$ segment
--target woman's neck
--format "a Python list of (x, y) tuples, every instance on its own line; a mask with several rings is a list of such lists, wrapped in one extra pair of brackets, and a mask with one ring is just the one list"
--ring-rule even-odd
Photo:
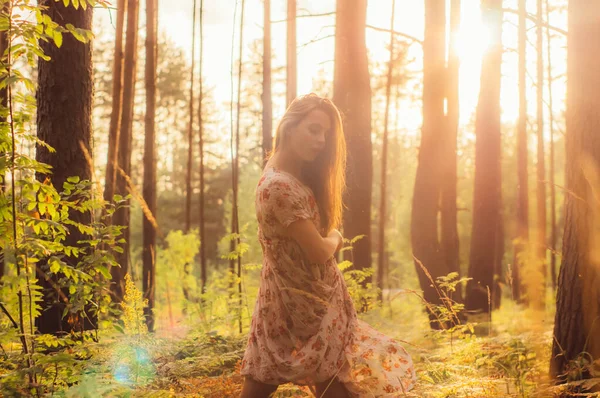
[(282, 151), (273, 155), (273, 156), (269, 161), (269, 166), (271, 166), (286, 172), (294, 176), (302, 181), (303, 179), (302, 171), (303, 167), (303, 162), (298, 160), (294, 158), (295, 157)]

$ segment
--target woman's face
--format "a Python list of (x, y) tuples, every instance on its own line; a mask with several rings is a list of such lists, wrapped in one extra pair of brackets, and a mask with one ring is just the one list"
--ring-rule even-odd
[(329, 116), (323, 111), (319, 109), (315, 109), (310, 112), (301, 122), (290, 131), (289, 138), (289, 149), (300, 159), (306, 162), (313, 162), (321, 152), (325, 149), (326, 141), (331, 134), (331, 122)]

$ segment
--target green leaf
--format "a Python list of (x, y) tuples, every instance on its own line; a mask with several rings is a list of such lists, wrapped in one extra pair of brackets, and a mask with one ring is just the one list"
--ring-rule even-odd
[(59, 270), (60, 272), (60, 264), (56, 261), (54, 261), (50, 266), (50, 270), (51, 272), (56, 274)]
[(75, 285), (70, 285), (69, 288), (69, 292), (72, 296), (72, 294), (76, 293), (77, 289)]
[(78, 176), (72, 176), (67, 178), (67, 181), (71, 183), (76, 184), (80, 182), (80, 177)]
[(106, 279), (111, 279), (111, 275), (107, 267), (105, 266), (98, 266), (97, 269)]
[(69, 7), (68, 6), (70, 2), (69, 0), (63, 0), (63, 3), (65, 7)]

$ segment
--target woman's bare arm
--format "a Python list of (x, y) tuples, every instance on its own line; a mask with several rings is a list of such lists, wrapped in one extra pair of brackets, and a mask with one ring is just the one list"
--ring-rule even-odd
[(306, 219), (302, 219), (291, 223), (287, 228), (287, 234), (298, 243), (306, 255), (309, 261), (317, 263), (324, 263), (335, 254), (342, 244), (342, 238), (340, 233), (335, 230), (331, 231), (327, 237), (323, 237), (311, 221)]

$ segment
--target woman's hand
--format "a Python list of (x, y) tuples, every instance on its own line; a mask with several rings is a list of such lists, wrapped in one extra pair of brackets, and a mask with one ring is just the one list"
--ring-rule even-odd
[(343, 238), (342, 234), (337, 229), (333, 229), (329, 232), (328, 237), (333, 237), (331, 238), (337, 239), (338, 243), (336, 248), (335, 253), (339, 252), (343, 246), (344, 241)]

